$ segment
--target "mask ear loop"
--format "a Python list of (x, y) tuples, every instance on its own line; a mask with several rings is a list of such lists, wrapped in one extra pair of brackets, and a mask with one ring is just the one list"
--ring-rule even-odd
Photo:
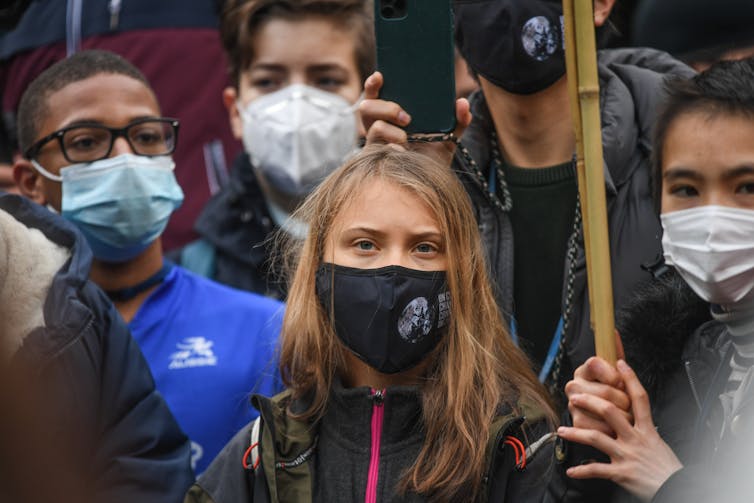
[(56, 175), (48, 171), (39, 164), (36, 160), (32, 159), (30, 162), (39, 173), (46, 178), (53, 181), (60, 182), (63, 180), (62, 176)]
[(250, 115), (245, 108), (243, 104), (240, 100), (240, 98), (238, 98), (235, 102), (235, 106), (241, 118), (242, 122), (248, 122), (252, 119)]
[(360, 105), (364, 100), (365, 99), (365, 95), (363, 91), (362, 92), (354, 103), (345, 109), (343, 111), (344, 114), (349, 113), (355, 113), (358, 109)]

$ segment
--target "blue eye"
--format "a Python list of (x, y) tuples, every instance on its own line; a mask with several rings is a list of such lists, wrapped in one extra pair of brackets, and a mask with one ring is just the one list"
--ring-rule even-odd
[(374, 249), (374, 244), (368, 241), (359, 241), (356, 245), (360, 250), (365, 251), (370, 251)]
[(420, 253), (431, 253), (437, 250), (436, 249), (433, 245), (432, 245), (428, 243), (421, 243), (423, 244), (419, 244), (416, 248), (416, 251)]

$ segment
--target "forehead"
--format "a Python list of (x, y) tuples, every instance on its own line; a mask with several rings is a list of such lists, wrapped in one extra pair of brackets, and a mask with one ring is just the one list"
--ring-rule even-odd
[(663, 146), (662, 157), (662, 170), (680, 167), (698, 170), (702, 173), (713, 174), (721, 170), (732, 169), (745, 165), (754, 165), (754, 118), (743, 114), (733, 114), (725, 112), (693, 111), (679, 115), (669, 126)]
[(335, 20), (320, 16), (314, 16), (301, 19), (274, 18), (261, 24), (252, 39), (254, 57), (251, 62), (252, 67), (259, 64), (274, 64), (286, 66), (303, 66), (328, 63), (339, 64), (355, 71), (357, 67), (355, 47), (357, 36), (351, 28), (342, 26)]
[(131, 77), (119, 74), (98, 74), (83, 80), (71, 83), (47, 96), (44, 115), (39, 122), (38, 136), (43, 136), (73, 123), (86, 121), (96, 122), (116, 127), (124, 125), (136, 118), (160, 115), (159, 105), (154, 94), (144, 83)]
[(363, 226), (368, 227), (391, 229), (404, 228), (439, 227), (438, 219), (432, 210), (418, 194), (391, 181), (376, 177), (369, 180), (350, 195), (349, 199), (340, 210), (333, 221), (333, 229), (340, 229)]

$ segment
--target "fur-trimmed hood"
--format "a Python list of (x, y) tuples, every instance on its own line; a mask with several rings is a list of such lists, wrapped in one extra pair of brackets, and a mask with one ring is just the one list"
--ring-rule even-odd
[(621, 335), (628, 363), (632, 366), (651, 397), (655, 397), (666, 381), (683, 366), (683, 352), (687, 342), (698, 328), (711, 319), (709, 304), (697, 296), (674, 269), (668, 268), (667, 272), (640, 285), (616, 314), (616, 327)]
[(71, 224), (49, 210), (19, 196), (3, 194), (0, 199), (0, 359), (6, 359), (15, 354), (29, 336), (42, 328), (66, 325), (70, 330), (54, 331), (61, 337), (51, 339), (42, 347), (36, 347), (35, 352), (54, 353), (68, 342), (67, 338), (75, 336), (74, 325), (84, 321), (80, 307), (68, 301), (84, 283), (88, 276), (91, 263), (91, 253), (80, 235)]

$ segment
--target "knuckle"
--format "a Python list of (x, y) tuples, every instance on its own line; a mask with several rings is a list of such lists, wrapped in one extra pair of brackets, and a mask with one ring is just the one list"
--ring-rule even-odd
[(565, 391), (567, 395), (570, 395), (576, 393), (579, 388), (578, 383), (574, 380), (572, 380), (565, 384)]

